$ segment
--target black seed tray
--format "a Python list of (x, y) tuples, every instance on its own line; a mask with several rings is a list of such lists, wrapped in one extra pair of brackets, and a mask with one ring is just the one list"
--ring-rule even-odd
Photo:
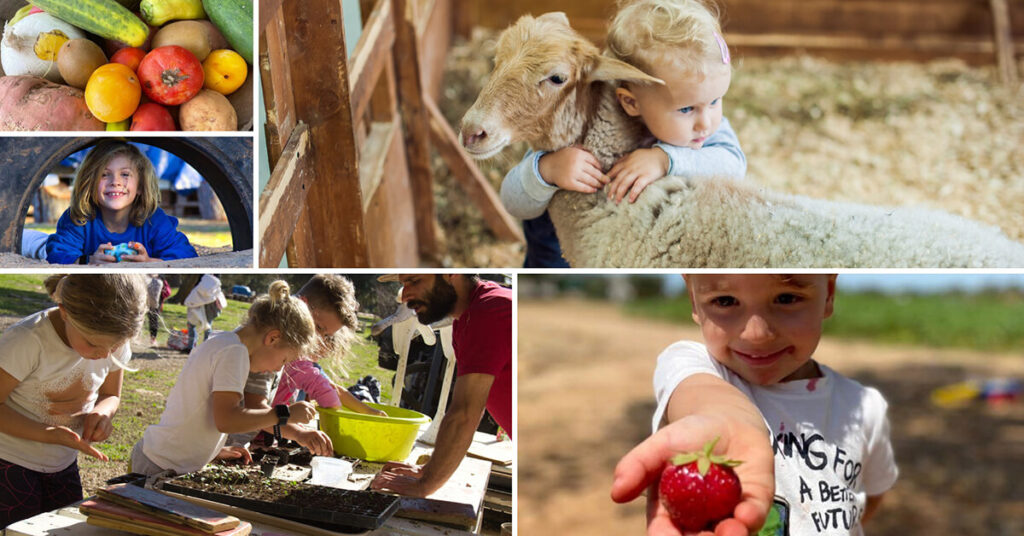
[[(399, 497), (371, 491), (344, 490), (316, 485), (264, 478), (257, 470), (241, 473), (246, 481), (235, 483), (230, 480), (236, 476), (223, 477), (219, 472), (203, 471), (180, 476), (162, 482), (159, 487), (168, 491), (238, 507), (257, 512), (334, 529), (364, 529), (373, 530), (378, 528), (398, 510), (400, 502)], [(249, 485), (253, 480), (282, 495), (274, 501), (245, 497), (242, 485)], [(192, 487), (200, 477), (218, 485), (218, 491), (208, 491)], [(308, 506), (326, 495), (331, 497), (331, 509)]]

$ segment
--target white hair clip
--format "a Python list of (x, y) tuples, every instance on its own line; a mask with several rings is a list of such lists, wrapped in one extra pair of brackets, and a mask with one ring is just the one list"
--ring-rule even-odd
[(717, 42), (720, 49), (721, 53), (722, 60), (724, 64), (729, 64), (731, 59), (730, 53), (726, 44), (723, 37), (716, 32), (712, 32)]

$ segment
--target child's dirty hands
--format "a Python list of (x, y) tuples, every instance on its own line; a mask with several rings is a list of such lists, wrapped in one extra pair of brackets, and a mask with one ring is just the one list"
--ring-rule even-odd
[(214, 458), (218, 460), (228, 460), (243, 459), (245, 466), (253, 463), (252, 456), (248, 449), (243, 446), (223, 446)]
[(544, 155), (540, 158), (538, 167), (543, 180), (557, 186), (562, 189), (586, 193), (593, 193), (608, 183), (609, 178), (603, 174), (600, 164), (594, 155), (579, 146), (571, 146)]
[(113, 249), (114, 245), (108, 242), (98, 246), (97, 250), (93, 254), (89, 256), (88, 261), (89, 264), (96, 264), (117, 263), (117, 258), (108, 254), (105, 252)]
[(83, 430), (81, 436), (82, 439), (89, 442), (97, 442), (102, 441), (108, 438), (112, 432), (112, 421), (109, 415), (98, 412), (92, 412), (85, 415), (83, 421)]
[(55, 427), (47, 427), (46, 431), (50, 439), (48, 443), (63, 445), (80, 451), (103, 461), (109, 461), (109, 458), (103, 453), (91, 445), (90, 442), (84, 439), (78, 434), (72, 430), (64, 426), (57, 426)]
[(323, 431), (304, 428), (296, 434), (295, 441), (307, 449), (315, 456), (334, 456), (332, 440)]
[(291, 404), (289, 407), (289, 415), (288, 424), (304, 424), (310, 422), (315, 417), (317, 413), (314, 405), (307, 401), (302, 401)]
[(661, 473), (670, 457), (680, 452), (699, 451), (707, 441), (720, 436), (715, 452), (729, 459), (742, 460), (742, 464), (734, 469), (742, 486), (742, 497), (734, 512), (734, 517), (719, 522), (713, 533), (718, 536), (745, 536), (757, 530), (763, 525), (773, 501), (774, 489), (774, 459), (771, 444), (761, 429), (735, 421), (731, 422), (704, 416), (689, 416), (669, 424), (645, 440), (622, 458), (616, 467), (610, 497), (617, 502), (629, 502), (647, 490), (647, 535), (652, 536), (681, 535), (658, 498), (658, 487)]
[(608, 176), (611, 180), (608, 186), (607, 193), (608, 199), (620, 203), (628, 192), (630, 204), (635, 202), (639, 195), (648, 185), (665, 176), (669, 167), (669, 158), (665, 151), (656, 147), (644, 149), (638, 149), (619, 159), (609, 171)]

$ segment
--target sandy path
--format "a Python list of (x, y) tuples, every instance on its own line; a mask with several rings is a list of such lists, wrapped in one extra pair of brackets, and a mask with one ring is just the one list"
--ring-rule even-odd
[[(614, 307), (598, 303), (572, 301), (520, 301), (518, 307), (518, 529), (521, 534), (642, 534), (645, 521), (642, 500), (620, 507), (608, 498), (612, 471), (620, 456), (650, 433), (650, 416), (654, 406), (651, 379), (657, 354), (674, 340), (700, 338), (695, 327), (625, 317)], [(831, 367), (881, 389), (890, 402), (894, 444), (903, 475), (897, 487), (886, 498), (886, 507), (869, 526), (872, 534), (1020, 534), (1024, 529), (1024, 492), (1017, 491), (1007, 476), (1024, 472), (1024, 403), (995, 411), (982, 405), (954, 412), (932, 408), (926, 398), (931, 389), (971, 376), (1024, 376), (1024, 360), (1018, 355), (996, 355), (950, 350), (887, 346), (825, 339), (817, 352)], [(962, 460), (969, 479), (957, 473), (957, 460)]]

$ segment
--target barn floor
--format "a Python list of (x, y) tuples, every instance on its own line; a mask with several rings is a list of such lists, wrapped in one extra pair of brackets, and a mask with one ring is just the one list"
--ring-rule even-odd
[[(736, 130), (748, 160), (748, 179), (775, 190), (822, 198), (883, 205), (921, 205), (944, 210), (999, 227), (1011, 238), (1024, 241), (1024, 157), (1024, 86), (1009, 88), (1000, 85), (994, 66), (970, 67), (954, 59), (925, 63), (834, 63), (810, 57), (747, 58), (737, 54), (732, 86), (725, 100), (725, 113)], [(442, 261), (445, 266), (514, 267), (522, 264), (523, 246), (496, 241), (478, 212), (435, 154), (434, 160), (436, 206), (448, 253)], [(471, 40), (457, 41), (448, 57), (440, 107), (455, 126), (465, 111), (471, 106), (490, 71), (496, 33), (478, 29)], [(518, 162), (526, 147), (520, 144), (481, 164), (482, 171), (497, 190), (506, 171)]]

